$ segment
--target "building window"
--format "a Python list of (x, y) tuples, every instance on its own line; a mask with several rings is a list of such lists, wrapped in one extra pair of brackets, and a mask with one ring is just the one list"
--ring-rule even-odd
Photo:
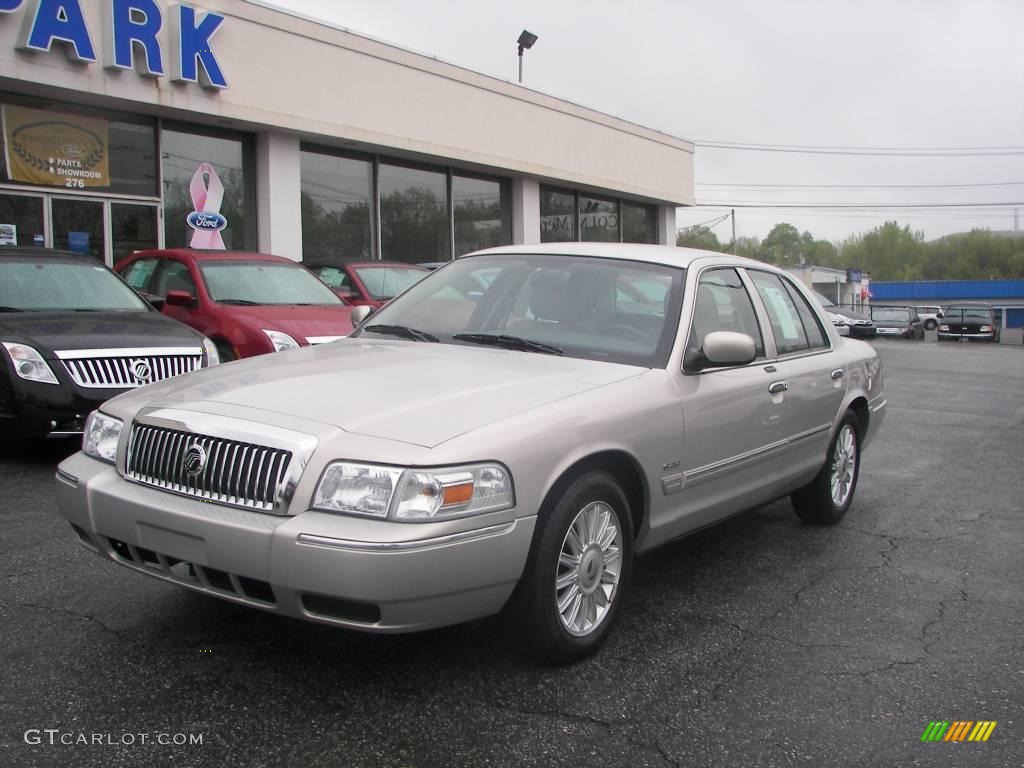
[[(192, 132), (188, 127), (170, 129), (165, 123), (161, 136), (165, 246), (169, 248), (191, 246), (195, 232), (188, 222), (189, 215), (195, 211), (220, 214), (226, 221), (226, 226), (218, 232), (226, 250), (256, 250), (255, 188), (253, 168), (253, 150), (251, 138), (240, 134), (209, 134)], [(205, 163), (213, 168), (216, 178), (202, 172)]]
[(4, 129), (0, 134), (0, 182), (58, 188), (62, 191), (111, 193), (151, 197), (158, 197), (155, 123), (153, 119), (76, 106), (72, 107), (42, 100), (0, 94)]
[(374, 230), (373, 193), (373, 164), (371, 160), (336, 156), (303, 150), (301, 154), (301, 196), (303, 260), (359, 259), (363, 260), (372, 258), (374, 252), (372, 239)]
[(589, 196), (581, 196), (579, 212), (580, 237), (581, 241), (598, 242), (620, 242), (619, 211), (619, 204), (617, 200), (602, 199)]
[(511, 221), (507, 182), (503, 181), (452, 175), (452, 205), (454, 221), (454, 234), (455, 256), (482, 249), (511, 243)]
[(656, 214), (655, 206), (636, 203), (625, 201), (621, 201), (621, 217), (622, 241), (628, 243), (657, 243)]
[(611, 198), (602, 198), (569, 190), (541, 186), (540, 194), (541, 242), (563, 242), (568, 241), (657, 243), (656, 206)]
[(448, 175), (444, 172), (380, 163), (379, 170), (380, 216), (381, 238), (381, 259), (415, 263), (451, 260), (451, 236), (447, 189)]
[(541, 243), (577, 241), (577, 201), (575, 192), (550, 188), (542, 186), (540, 192), (540, 211)]

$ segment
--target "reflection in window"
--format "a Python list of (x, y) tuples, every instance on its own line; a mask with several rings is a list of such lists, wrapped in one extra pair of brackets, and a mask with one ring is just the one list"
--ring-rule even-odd
[(607, 200), (585, 196), (580, 197), (580, 237), (581, 241), (600, 242), (620, 242), (619, 227), (618, 202), (614, 200)]
[(576, 219), (576, 197), (574, 192), (541, 187), (540, 194), (540, 212), (541, 242), (565, 242), (577, 240)]
[(499, 181), (453, 176), (452, 183), (455, 247), (455, 256), (477, 250), (511, 243), (511, 230), (510, 209), (507, 197), (507, 185)]
[(367, 259), (372, 258), (372, 176), (373, 170), (371, 161), (301, 151), (301, 203), (303, 260), (329, 260), (342, 258)]
[(629, 243), (657, 243), (656, 222), (655, 210), (654, 206), (621, 201), (621, 210), (622, 241)]
[(382, 259), (415, 263), (451, 260), (446, 173), (391, 165), (381, 163), (379, 169), (381, 244)]
[(247, 225), (254, 231), (255, 216), (249, 222), (254, 191), (247, 188), (252, 182), (252, 174), (246, 170), (245, 149), (241, 140), (216, 137), (164, 129), (161, 134), (161, 148), (163, 167), (165, 248), (186, 247), (191, 243), (193, 231), (187, 222), (187, 217), (195, 208), (190, 189), (191, 182), (200, 164), (207, 162), (213, 166), (224, 188), (223, 200), (217, 212), (226, 218), (228, 224), (221, 233), (226, 249), (250, 249), (255, 247), (254, 238), (248, 235)]

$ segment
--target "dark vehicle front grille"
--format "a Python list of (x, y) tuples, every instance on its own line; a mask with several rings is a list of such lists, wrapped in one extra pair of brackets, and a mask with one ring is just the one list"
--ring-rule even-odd
[(209, 501), (265, 512), (276, 512), (288, 475), (292, 455), (290, 451), (233, 440), (136, 423), (132, 429), (126, 461), (127, 477), (144, 484)]
[(176, 348), (172, 350), (130, 350), (118, 349), (56, 352), (57, 356), (72, 379), (80, 386), (88, 388), (103, 388), (122, 389), (133, 388), (197, 370), (202, 364), (202, 349)]

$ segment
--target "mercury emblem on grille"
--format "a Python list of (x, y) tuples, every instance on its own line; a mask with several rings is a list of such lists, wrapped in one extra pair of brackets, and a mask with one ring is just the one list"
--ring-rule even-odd
[(140, 385), (150, 383), (152, 379), (152, 368), (147, 360), (139, 359), (132, 362), (131, 367), (132, 374)]
[(202, 445), (195, 443), (188, 448), (183, 459), (183, 465), (189, 476), (196, 477), (202, 473), (206, 465), (208, 457), (206, 450)]

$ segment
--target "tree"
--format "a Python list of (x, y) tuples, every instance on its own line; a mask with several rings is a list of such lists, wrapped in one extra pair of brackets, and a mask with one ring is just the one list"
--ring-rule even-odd
[(792, 225), (785, 222), (775, 225), (761, 244), (761, 259), (770, 263), (782, 265), (795, 265), (800, 262), (801, 246), (801, 237), (799, 231)]
[(710, 228), (698, 225), (681, 230), (677, 234), (676, 245), (682, 247), (695, 248), (714, 251), (723, 251), (724, 249), (717, 236)]

